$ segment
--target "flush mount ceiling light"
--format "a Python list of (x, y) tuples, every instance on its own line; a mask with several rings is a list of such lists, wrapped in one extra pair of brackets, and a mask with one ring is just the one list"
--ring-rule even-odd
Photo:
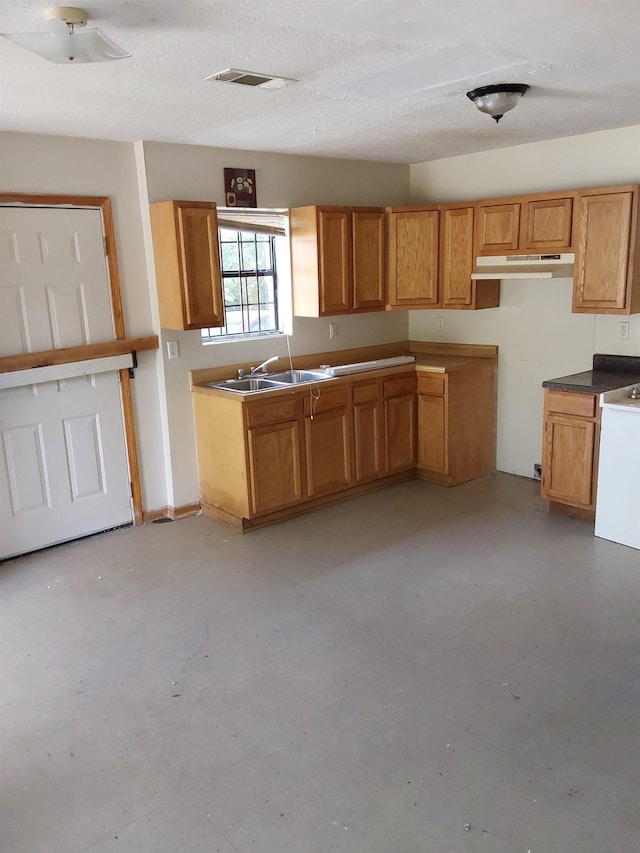
[(505, 113), (515, 108), (530, 86), (523, 84), (495, 84), (479, 87), (466, 93), (467, 97), (474, 103), (478, 110), (491, 116), (498, 123)]
[(88, 15), (84, 10), (74, 7), (60, 6), (48, 9), (46, 13), (50, 28), (48, 32), (16, 34), (0, 34), (5, 38), (55, 63), (76, 63), (99, 62), (127, 58), (131, 55), (119, 47), (97, 28), (82, 29), (86, 26)]

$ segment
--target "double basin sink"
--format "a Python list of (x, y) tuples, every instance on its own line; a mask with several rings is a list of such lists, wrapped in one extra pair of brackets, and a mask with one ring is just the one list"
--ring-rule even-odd
[(217, 388), (242, 394), (265, 390), (271, 390), (290, 386), (322, 381), (332, 377), (323, 371), (289, 370), (284, 372), (224, 380), (208, 383), (207, 387)]

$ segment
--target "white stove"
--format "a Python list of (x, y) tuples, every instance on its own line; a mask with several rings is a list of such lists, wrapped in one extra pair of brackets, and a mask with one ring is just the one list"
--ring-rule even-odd
[(595, 535), (640, 550), (640, 398), (631, 398), (634, 385), (601, 394), (600, 403), (602, 410), (599, 465), (595, 525)]

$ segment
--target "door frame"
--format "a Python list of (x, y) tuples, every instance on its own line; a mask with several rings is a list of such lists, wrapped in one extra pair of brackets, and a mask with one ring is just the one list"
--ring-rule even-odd
[[(28, 194), (2, 192), (0, 196), (0, 206), (20, 205), (25, 207), (72, 208), (97, 209), (101, 216), (113, 316), (116, 341), (126, 340), (116, 249), (115, 234), (111, 203), (111, 199), (106, 196), (83, 196), (56, 194)], [(119, 371), (123, 419), (126, 444), (134, 526), (143, 524), (143, 511), (133, 408), (129, 370), (125, 368)], [(82, 347), (75, 347), (74, 356), (64, 360), (68, 362), (82, 360)], [(37, 354), (42, 361), (42, 356), (51, 355), (59, 351), (53, 350)]]

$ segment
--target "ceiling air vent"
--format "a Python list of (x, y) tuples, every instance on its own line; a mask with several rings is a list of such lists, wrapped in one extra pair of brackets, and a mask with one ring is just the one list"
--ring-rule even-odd
[(205, 78), (208, 81), (217, 81), (236, 84), (246, 86), (267, 89), (275, 89), (284, 87), (298, 81), (291, 78), (277, 77), (261, 73), (231, 68), (233, 69), (227, 69)]

